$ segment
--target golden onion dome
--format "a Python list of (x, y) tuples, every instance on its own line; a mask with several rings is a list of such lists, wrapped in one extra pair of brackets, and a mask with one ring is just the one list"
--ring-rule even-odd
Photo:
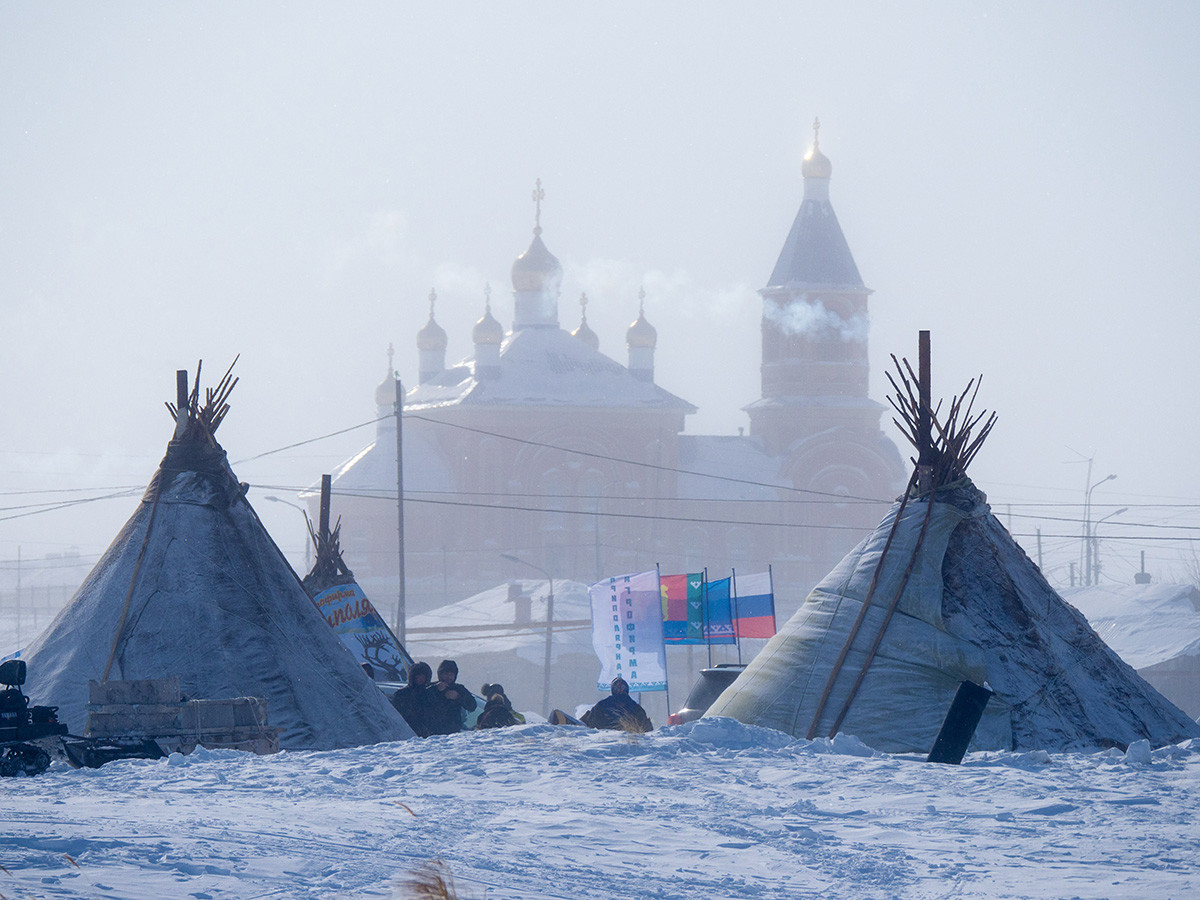
[(430, 317), (426, 325), (417, 334), (417, 346), (420, 351), (443, 351), (447, 348), (448, 340), (446, 333), (436, 322), (434, 316), (434, 307), (436, 300), (436, 291), (432, 289), (429, 296), (430, 306)]
[(562, 267), (559, 261), (546, 247), (540, 236), (542, 232), (540, 221), (540, 206), (545, 194), (539, 177), (536, 182), (532, 197), (536, 205), (534, 237), (528, 249), (516, 259), (512, 267), (511, 275), (514, 292), (530, 292), (551, 291), (556, 293), (562, 277)]
[(490, 286), (486, 286), (485, 291), (485, 314), (475, 325), (472, 332), (473, 342), (477, 345), (499, 345), (504, 339), (504, 328), (493, 316), (490, 309)]
[(586, 306), (588, 302), (586, 293), (582, 293), (580, 298), (581, 314), (581, 323), (575, 331), (571, 332), (572, 336), (582, 341), (593, 350), (599, 351), (599, 340), (598, 336), (590, 327), (587, 322), (586, 315)]
[(802, 175), (806, 178), (823, 178), (827, 179), (831, 177), (832, 165), (830, 161), (819, 149), (818, 135), (820, 124), (819, 119), (815, 119), (813, 128), (814, 134), (812, 146), (804, 158), (802, 164)]
[(517, 292), (534, 292), (548, 290), (556, 291), (562, 275), (562, 267), (559, 261), (546, 247), (540, 236), (540, 227), (535, 229), (535, 235), (528, 249), (516, 259), (512, 267), (511, 274), (513, 289)]
[(645, 319), (644, 308), (644, 300), (645, 294), (644, 289), (639, 292), (639, 316), (629, 327), (626, 334), (627, 347), (632, 348), (640, 348), (655, 349), (657, 341), (657, 330)]
[(393, 366), (394, 347), (389, 343), (388, 350), (388, 373), (385, 378), (377, 387), (375, 394), (376, 405), (380, 407), (390, 407), (394, 405), (396, 397), (396, 379)]

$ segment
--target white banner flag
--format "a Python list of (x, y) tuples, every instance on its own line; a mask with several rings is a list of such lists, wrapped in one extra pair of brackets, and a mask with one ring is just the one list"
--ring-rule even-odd
[(631, 692), (658, 691), (667, 689), (662, 603), (657, 570), (613, 577), (592, 585), (589, 590), (591, 600), (594, 649), (602, 665), (597, 684), (599, 690), (608, 690), (612, 680), (620, 675), (629, 685)]

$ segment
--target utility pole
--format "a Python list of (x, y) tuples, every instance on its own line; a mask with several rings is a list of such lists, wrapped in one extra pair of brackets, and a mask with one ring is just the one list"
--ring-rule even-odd
[(394, 410), (396, 425), (398, 545), (398, 599), (396, 616), (395, 631), (402, 646), (406, 641), (406, 582), (405, 559), (404, 506), (402, 414), (404, 397), (401, 379), (396, 375), (395, 380), (395, 395)]
[[(1085, 492), (1084, 517), (1084, 565), (1081, 574), (1081, 583), (1088, 587), (1092, 585), (1095, 566), (1094, 559), (1095, 548), (1094, 539), (1094, 529), (1091, 523), (1091, 516), (1092, 512), (1091, 497), (1095, 488), (1116, 478), (1116, 474), (1111, 474), (1095, 483), (1090, 485)], [(1088, 482), (1090, 482), (1092, 465), (1092, 460), (1088, 459)]]
[(21, 585), (21, 547), (18, 545), (17, 552), (16, 581), (15, 607), (16, 609), (16, 626), (17, 648), (21, 649), (21, 614), (22, 608)]
[(515, 563), (522, 564), (538, 571), (546, 577), (548, 582), (548, 590), (545, 629), (544, 664), (543, 671), (543, 715), (549, 718), (550, 710), (550, 700), (553, 634), (554, 614), (554, 589), (553, 578), (549, 571), (516, 556), (512, 554), (502, 553), (501, 557)]

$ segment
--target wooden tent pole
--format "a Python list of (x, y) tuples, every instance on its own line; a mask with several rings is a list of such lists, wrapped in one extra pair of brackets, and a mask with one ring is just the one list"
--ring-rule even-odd
[(318, 538), (320, 544), (328, 543), (330, 529), (331, 485), (331, 475), (323, 473), (322, 477), (319, 516), (319, 525)]
[(813, 716), (806, 739), (813, 740), (819, 726), (819, 722), (847, 656), (857, 636), (873, 600), (882, 569), (888, 556), (894, 538), (905, 511), (908, 499), (916, 480), (916, 470), (914, 469), (900, 502), (898, 511), (890, 529), (886, 542), (875, 567), (867, 592), (863, 600), (857, 617), (832, 668), (824, 689)]
[(850, 708), (866, 676), (914, 569), (932, 516), (934, 498), (930, 495), (925, 498), (926, 510), (922, 526), (912, 554), (901, 581), (880, 625), (874, 641), (855, 681), (829, 733), (829, 738), (835, 736)]
[(921, 330), (919, 334), (918, 367), (918, 390), (919, 394), (918, 433), (917, 488), (920, 495), (928, 494), (932, 487), (932, 469), (934, 462), (934, 454), (932, 434), (930, 334), (929, 330)]

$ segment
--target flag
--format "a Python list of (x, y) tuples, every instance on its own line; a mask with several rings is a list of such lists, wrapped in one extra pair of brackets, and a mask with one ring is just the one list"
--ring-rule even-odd
[(593, 645), (602, 666), (596, 687), (601, 690), (608, 690), (612, 680), (619, 675), (627, 682), (632, 692), (667, 690), (665, 648), (663, 636), (662, 597), (657, 570), (611, 577), (589, 587), (592, 615)]
[(703, 621), (703, 575), (699, 573), (661, 576), (664, 641), (670, 644), (704, 644)]
[(731, 609), (731, 578), (725, 578), (715, 581), (706, 582), (704, 593), (705, 604), (703, 630), (705, 644), (735, 644), (735, 635)]
[(735, 633), (738, 638), (769, 638), (776, 633), (775, 613), (771, 572), (744, 576), (734, 575), (734, 596), (732, 602)]

